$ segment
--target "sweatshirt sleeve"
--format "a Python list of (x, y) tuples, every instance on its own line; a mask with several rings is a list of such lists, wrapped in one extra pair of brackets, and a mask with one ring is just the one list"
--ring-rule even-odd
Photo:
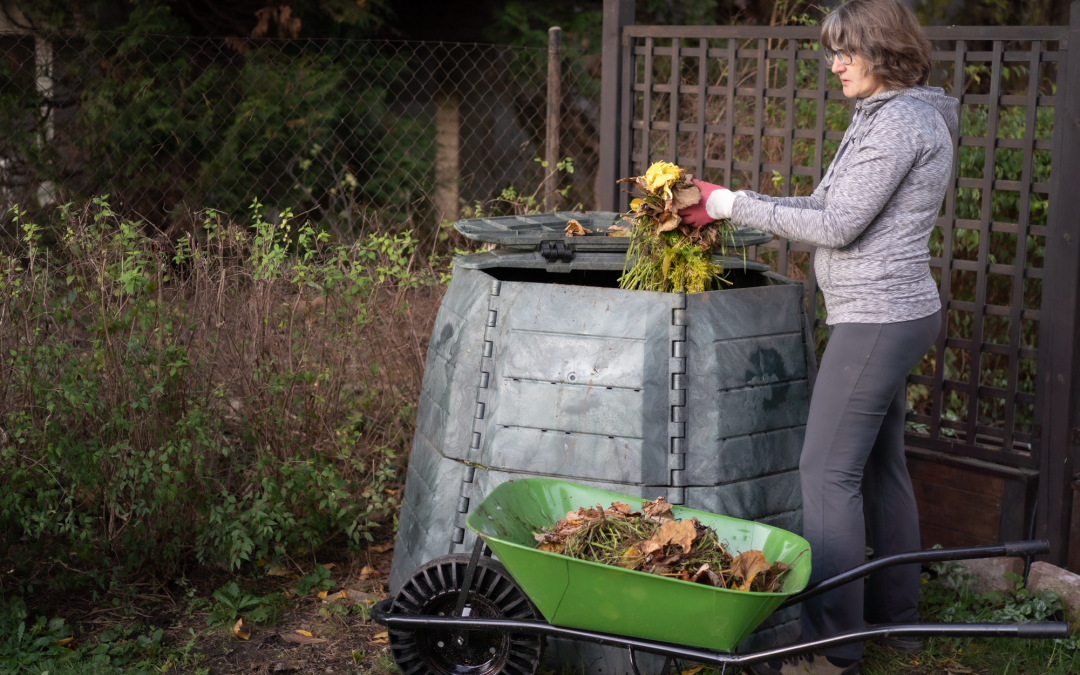
[(810, 198), (792, 198), (796, 200), (810, 199), (811, 206), (802, 206), (807, 202), (787, 203), (782, 200), (754, 198), (735, 200), (731, 220), (735, 225), (763, 230), (789, 239), (827, 248), (842, 248), (853, 242), (882, 210), (919, 157), (923, 144), (919, 134), (903, 129), (900, 120), (878, 119), (877, 128), (866, 135), (856, 153), (842, 168), (830, 185), (827, 206), (823, 195), (818, 199), (818, 189)]
[(824, 191), (820, 187), (811, 194), (807, 196), (785, 197), (774, 197), (747, 190), (739, 191), (740, 197), (746, 197), (761, 201), (788, 207), (800, 209), (805, 209), (820, 210), (824, 209)]

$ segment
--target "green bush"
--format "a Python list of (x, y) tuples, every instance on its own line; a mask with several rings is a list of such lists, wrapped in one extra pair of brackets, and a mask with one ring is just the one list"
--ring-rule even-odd
[(351, 245), (330, 245), (325, 234), (295, 224), (287, 210), (275, 226), (257, 216), (250, 230), (223, 223), (211, 212), (196, 233), (175, 243), (146, 237), (141, 226), (117, 217), (101, 199), (81, 212), (65, 209), (57, 243), (45, 251), (35, 225), (21, 222), (21, 250), (0, 256), (0, 535), (0, 556), (42, 561), (97, 574), (100, 580), (139, 570), (171, 570), (191, 560), (237, 568), (248, 561), (307, 553), (333, 539), (355, 548), (370, 538), (370, 528), (393, 517), (396, 492), (388, 486), (399, 474), (411, 431), (413, 401), (422, 375), (422, 355), (415, 344), (431, 327), (402, 309), (439, 299), (434, 274), (418, 265), (411, 236), (372, 236)]

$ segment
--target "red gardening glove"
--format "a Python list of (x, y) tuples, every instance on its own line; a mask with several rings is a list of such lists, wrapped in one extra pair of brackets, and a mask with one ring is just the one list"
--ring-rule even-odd
[(693, 227), (698, 228), (714, 221), (708, 214), (706, 210), (706, 203), (710, 195), (715, 191), (719, 189), (724, 189), (723, 186), (709, 183), (696, 179), (692, 179), (692, 183), (699, 188), (701, 195), (700, 201), (695, 205), (678, 211), (678, 215), (682, 218), (682, 222), (687, 224)]

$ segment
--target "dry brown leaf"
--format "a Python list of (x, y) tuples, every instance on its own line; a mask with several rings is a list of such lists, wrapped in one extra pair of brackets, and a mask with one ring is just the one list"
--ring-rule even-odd
[(280, 635), (282, 639), (287, 642), (301, 644), (313, 644), (326, 642), (326, 639), (315, 638), (305, 631), (297, 631), (297, 634), (290, 634), (288, 633)]
[(298, 579), (301, 577), (296, 572), (281, 566), (271, 566), (266, 573), (269, 576), (279, 576), (294, 579)]
[(331, 562), (326, 564), (322, 565), (323, 568), (327, 570), (332, 570), (336, 568), (336, 563)]
[(657, 522), (662, 522), (666, 520), (673, 520), (672, 509), (671, 504), (667, 502), (665, 498), (662, 496), (653, 501), (646, 501), (642, 503), (642, 509), (648, 519)]
[(236, 637), (243, 640), (248, 640), (250, 637), (250, 633), (241, 631), (247, 626), (247, 621), (241, 617), (234, 625), (231, 630), (232, 634)]
[(672, 188), (672, 192), (673, 196), (671, 209), (675, 211), (697, 205), (701, 200), (701, 193), (698, 187), (691, 184), (689, 187), (682, 185), (677, 185)]
[(359, 576), (360, 579), (366, 579), (377, 575), (377, 571), (373, 568), (371, 566), (365, 565), (362, 569)]
[(53, 641), (49, 644), (59, 646), (64, 646), (70, 648), (74, 648), (74, 637), (68, 637)]
[(388, 632), (383, 632), (374, 636), (369, 642), (369, 644), (384, 644), (388, 643)]
[(395, 543), (391, 542), (386, 544), (371, 546), (369, 547), (369, 551), (376, 553), (381, 553), (389, 551), (394, 549), (394, 544)]
[(573, 219), (569, 219), (565, 228), (564, 231), (567, 237), (580, 236), (586, 236), (587, 232), (577, 220)]
[(375, 595), (356, 589), (346, 589), (341, 592), (346, 595), (349, 600), (354, 603), (362, 603), (368, 605), (375, 604), (380, 598)]
[(676, 214), (671, 212), (664, 212), (658, 219), (658, 232), (664, 232), (673, 230), (678, 226), (682, 219)]
[(613, 502), (611, 505), (611, 510), (628, 516), (631, 512), (629, 505), (619, 502)]
[(763, 554), (760, 550), (748, 550), (733, 559), (731, 566), (731, 574), (742, 579), (743, 583), (734, 587), (736, 590), (749, 591), (753, 581), (757, 574), (768, 571), (770, 567)]
[(692, 521), (686, 520), (679, 522), (672, 520), (663, 523), (649, 541), (657, 544), (662, 547), (669, 544), (679, 546), (685, 553), (689, 553), (697, 536), (696, 529)]
[(703, 670), (704, 666), (699, 665), (682, 671), (681, 671), (680, 675), (696, 675), (699, 671)]

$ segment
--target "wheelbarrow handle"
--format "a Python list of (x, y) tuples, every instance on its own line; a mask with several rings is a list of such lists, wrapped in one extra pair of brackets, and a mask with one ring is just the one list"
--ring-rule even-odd
[(968, 547), (932, 549), (892, 555), (876, 559), (842, 573), (809, 586), (800, 593), (792, 596), (779, 606), (778, 610), (794, 605), (843, 585), (864, 577), (877, 570), (899, 565), (969, 559), (1018, 556), (1023, 557), (1048, 553), (1050, 549), (1049, 542), (1045, 539), (1039, 540), (1008, 542), (1000, 544)]

